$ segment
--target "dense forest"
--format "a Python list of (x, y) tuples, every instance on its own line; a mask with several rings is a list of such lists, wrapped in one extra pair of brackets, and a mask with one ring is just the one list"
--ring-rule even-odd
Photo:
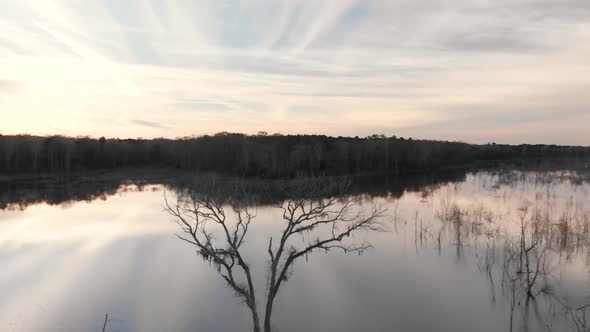
[(475, 145), (467, 143), (409, 139), (376, 135), (363, 138), (355, 137), (332, 137), (317, 135), (249, 135), (225, 132), (210, 136), (190, 137), (175, 139), (95, 139), (86, 137), (40, 136), (21, 135), (15, 136), (0, 136), (0, 174), (43, 173), (67, 173), (80, 171), (114, 169), (129, 167), (160, 167), (194, 171), (212, 171), (238, 176), (268, 178), (291, 178), (299, 176), (310, 176), (356, 174), (385, 171), (397, 174), (426, 170), (434, 170), (496, 161), (519, 160), (534, 162), (561, 159), (590, 159), (590, 147), (543, 145), (505, 145), (495, 144)]

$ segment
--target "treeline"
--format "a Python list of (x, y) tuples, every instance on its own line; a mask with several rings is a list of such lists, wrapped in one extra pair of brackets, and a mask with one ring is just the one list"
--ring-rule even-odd
[(501, 145), (497, 144), (475, 145), (466, 143), (408, 139), (375, 135), (363, 138), (353, 137), (332, 137), (317, 135), (249, 135), (229, 133), (221, 133), (211, 136), (192, 137), (177, 139), (116, 139), (52, 136), (47, 137), (23, 135), (13, 136), (0, 136), (0, 174), (61, 172), (66, 173), (90, 170), (116, 169), (127, 167), (161, 167), (195, 171), (211, 171), (246, 177), (279, 178), (291, 178), (299, 176), (311, 176), (353, 174), (385, 171), (400, 174), (410, 172), (470, 165), (477, 162), (516, 160), (532, 161), (562, 159), (581, 159), (590, 157), (590, 148), (586, 147), (546, 145)]

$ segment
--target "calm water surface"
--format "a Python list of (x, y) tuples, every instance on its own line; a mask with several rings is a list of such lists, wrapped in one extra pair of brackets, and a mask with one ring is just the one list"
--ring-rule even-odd
[[(361, 255), (336, 252), (314, 254), (296, 264), (291, 277), (281, 290), (275, 303), (272, 325), (279, 331), (586, 331), (584, 305), (590, 304), (589, 246), (590, 186), (567, 172), (540, 173), (524, 172), (488, 173), (478, 172), (462, 179), (405, 191), (400, 195), (354, 195), (357, 208), (364, 211), (375, 205), (388, 207), (387, 233), (358, 233), (351, 241), (369, 241), (374, 247)], [(182, 232), (174, 218), (164, 211), (164, 196), (174, 199), (175, 191), (160, 185), (137, 186), (129, 185), (90, 200), (51, 205), (44, 203), (28, 205), (9, 204), (0, 213), (0, 331), (101, 331), (105, 314), (109, 314), (108, 331), (251, 331), (251, 316), (247, 308), (224, 283), (212, 266), (197, 255), (193, 247), (174, 236)], [(284, 226), (281, 209), (259, 204), (243, 251), (252, 268), (259, 301), (264, 299), (268, 256), (267, 249), (269, 236), (277, 236)], [(537, 244), (529, 251), (532, 270), (538, 276), (531, 290), (534, 296), (527, 296), (523, 269), (520, 265), (520, 243), (524, 224), (528, 245)]]

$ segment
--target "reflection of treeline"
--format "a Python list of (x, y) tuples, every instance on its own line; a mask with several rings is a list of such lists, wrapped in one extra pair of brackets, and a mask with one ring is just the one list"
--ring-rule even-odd
[(52, 180), (30, 181), (10, 181), (0, 182), (0, 210), (9, 209), (18, 209), (23, 210), (31, 204), (45, 203), (51, 205), (60, 205), (78, 201), (91, 201), (97, 199), (105, 199), (109, 196), (114, 195), (123, 184), (119, 182), (97, 182)]
[(459, 182), (465, 180), (466, 171), (460, 170), (447, 171), (434, 174), (415, 174), (410, 176), (400, 177), (389, 174), (353, 176), (326, 177), (284, 180), (270, 179), (247, 179), (210, 174), (192, 175), (181, 172), (170, 172), (164, 173), (157, 170), (136, 170), (132, 172), (110, 172), (103, 174), (90, 174), (83, 176), (76, 175), (60, 177), (48, 177), (36, 179), (25, 179), (9, 181), (0, 181), (0, 209), (24, 209), (30, 205), (42, 203), (53, 205), (67, 204), (79, 201), (89, 201), (106, 198), (131, 185), (139, 191), (150, 185), (163, 185), (169, 190), (177, 192), (203, 193), (204, 188), (210, 187), (211, 182), (215, 182), (215, 193), (205, 193), (226, 202), (231, 201), (239, 205), (270, 205), (288, 199), (299, 198), (307, 193), (306, 187), (327, 188), (317, 194), (329, 196), (335, 195), (381, 197), (401, 197), (405, 191), (417, 192), (427, 188), (434, 188), (450, 182)]
[[(430, 191), (448, 183), (465, 181), (466, 170), (450, 170), (445, 172), (412, 174), (404, 177), (396, 176), (389, 173), (354, 176), (340, 176), (288, 179), (248, 179), (207, 174), (193, 176), (190, 182), (184, 182), (171, 187), (176, 190), (186, 191), (196, 194), (203, 194), (203, 188), (211, 188), (211, 182), (214, 182), (215, 193), (205, 193), (221, 202), (230, 202), (239, 205), (274, 205), (285, 200), (305, 198), (347, 197), (354, 196), (360, 199), (367, 197), (386, 197), (399, 198), (406, 192), (419, 192), (426, 189)], [(310, 197), (311, 193), (318, 197)]]
[(173, 140), (167, 139), (109, 139), (75, 138), (56, 136), (47, 137), (31, 136), (0, 136), (0, 172), (8, 173), (29, 172), (65, 172), (138, 166), (170, 167), (186, 170), (215, 171), (233, 175), (275, 178), (284, 177), (352, 174), (365, 172), (388, 171), (399, 174), (417, 170), (434, 169), (470, 164), (479, 161), (556, 159), (561, 158), (586, 158), (590, 156), (590, 148), (582, 147), (545, 145), (473, 145), (465, 143), (419, 140), (374, 135), (366, 138), (334, 137), (311, 135), (285, 136), (250, 135), (221, 133), (213, 136), (192, 137)]

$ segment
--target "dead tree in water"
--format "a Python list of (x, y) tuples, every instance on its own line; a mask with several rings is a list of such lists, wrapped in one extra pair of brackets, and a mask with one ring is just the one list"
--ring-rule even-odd
[[(286, 282), (295, 261), (315, 251), (322, 250), (327, 252), (331, 250), (341, 250), (345, 252), (354, 252), (361, 253), (372, 246), (366, 242), (359, 244), (344, 244), (344, 240), (359, 231), (384, 231), (381, 220), (386, 210), (375, 208), (367, 215), (351, 213), (354, 205), (350, 199), (340, 203), (336, 198), (324, 199), (306, 199), (288, 200), (279, 207), (283, 210), (283, 219), (286, 224), (276, 248), (273, 244), (273, 237), (269, 239), (268, 252), (270, 259), (270, 265), (268, 290), (265, 314), (264, 330), (267, 332), (271, 331), (271, 317), (273, 304), (281, 285)], [(292, 237), (300, 235), (306, 237), (313, 237), (312, 241), (298, 246), (291, 243)], [(320, 227), (327, 231), (327, 235), (321, 236)]]
[[(264, 332), (271, 332), (271, 318), (274, 301), (281, 287), (287, 280), (297, 260), (319, 250), (327, 251), (336, 250), (360, 253), (372, 246), (367, 242), (353, 244), (347, 243), (346, 239), (361, 231), (385, 231), (381, 221), (386, 210), (375, 207), (366, 215), (355, 211), (355, 203), (350, 199), (342, 200), (335, 198), (322, 199), (318, 198), (310, 199), (303, 198), (287, 200), (277, 206), (283, 211), (282, 218), (285, 225), (280, 237), (275, 242), (270, 238), (268, 248), (269, 262), (267, 296), (264, 314)], [(197, 247), (199, 255), (213, 264), (226, 282), (247, 305), (252, 314), (254, 332), (261, 331), (251, 270), (240, 251), (246, 239), (248, 228), (254, 217), (245, 207), (233, 207), (234, 222), (230, 221), (223, 205), (219, 202), (204, 196), (194, 195), (185, 195), (178, 198), (176, 204), (172, 205), (166, 200), (166, 210), (174, 217), (183, 230), (184, 235), (177, 235), (180, 239)], [(222, 235), (219, 239), (215, 236), (210, 226), (216, 226)], [(238, 276), (245, 281), (240, 282)]]
[[(213, 264), (221, 276), (238, 297), (242, 298), (252, 313), (252, 318), (254, 326), (254, 331), (260, 331), (259, 319), (256, 304), (255, 292), (250, 268), (240, 253), (240, 249), (244, 243), (249, 226), (254, 216), (245, 208), (234, 207), (233, 211), (236, 218), (233, 222), (227, 221), (226, 212), (220, 203), (210, 197), (204, 196), (189, 195), (178, 197), (176, 204), (170, 205), (166, 198), (166, 210), (175, 217), (177, 222), (182, 228), (184, 235), (177, 235), (178, 238), (197, 247), (197, 253), (204, 259)], [(210, 229), (211, 225), (220, 227), (223, 240), (218, 242)], [(245, 276), (246, 285), (239, 281), (237, 276), (241, 273)]]

